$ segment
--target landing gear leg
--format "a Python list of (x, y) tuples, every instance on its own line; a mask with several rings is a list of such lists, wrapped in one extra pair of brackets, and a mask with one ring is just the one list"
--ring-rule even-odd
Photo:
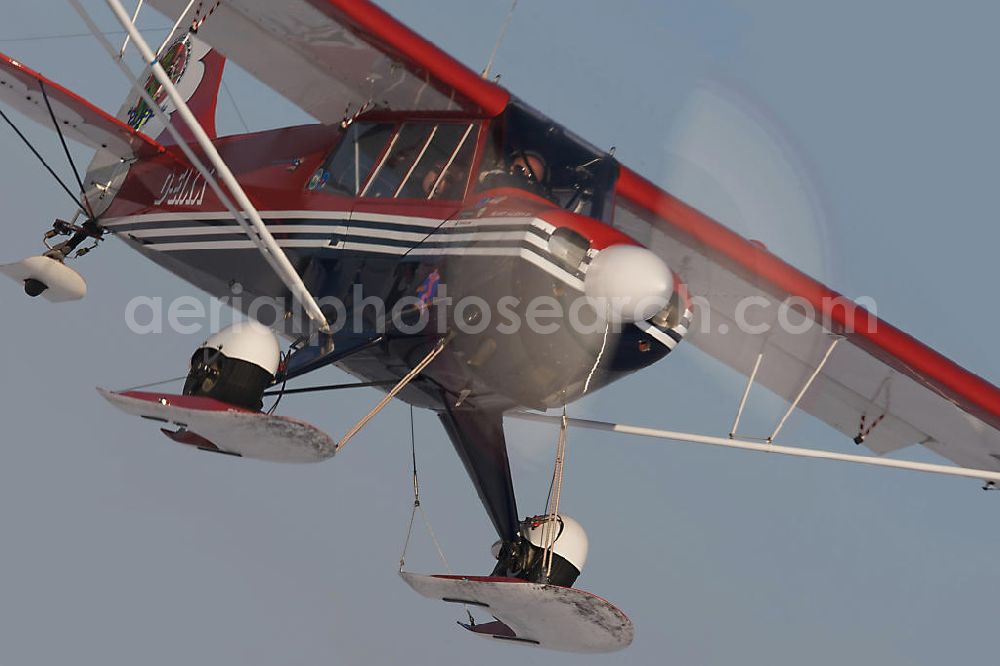
[[(70, 254), (76, 251), (75, 257), (81, 257), (97, 247), (103, 238), (104, 231), (90, 218), (80, 225), (62, 220), (57, 219), (50, 230), (43, 235), (43, 243), (47, 249), (45, 256), (61, 262), (68, 258)], [(69, 236), (68, 239), (54, 246), (50, 245), (48, 241), (59, 236)], [(93, 245), (82, 248), (78, 247), (88, 240), (93, 240)]]
[(444, 399), (445, 408), (439, 416), (458, 454), (462, 461), (497, 532), (504, 544), (513, 544), (518, 540), (519, 522), (503, 428), (501, 411), (471, 407), (454, 407), (454, 400)]

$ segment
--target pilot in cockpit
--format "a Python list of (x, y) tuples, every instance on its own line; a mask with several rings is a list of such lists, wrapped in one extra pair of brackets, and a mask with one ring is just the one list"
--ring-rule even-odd
[(421, 182), (421, 189), (427, 199), (448, 199), (461, 198), (464, 191), (466, 181), (465, 174), (468, 172), (454, 167), (449, 169), (444, 163), (436, 163), (433, 167), (427, 170)]
[(543, 157), (539, 154), (533, 151), (520, 151), (513, 156), (510, 162), (508, 169), (508, 173), (513, 176), (521, 178), (530, 183), (536, 183), (544, 187), (547, 182), (547, 166)]
[(496, 168), (483, 172), (479, 179), (482, 187), (514, 187), (526, 190), (542, 196), (548, 196), (548, 170), (546, 162), (542, 155), (534, 151), (526, 150), (516, 150), (507, 157), (505, 168)]

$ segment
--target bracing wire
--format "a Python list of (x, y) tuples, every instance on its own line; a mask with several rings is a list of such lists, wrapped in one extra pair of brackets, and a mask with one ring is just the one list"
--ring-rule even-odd
[(518, 0), (513, 0), (494, 46), (487, 64), (481, 75), (483, 79), (488, 79), (490, 75), (495, 59), (506, 33), (517, 5)]
[(411, 538), (416, 515), (419, 510), (425, 526), (446, 571), (450, 574), (452, 570), (420, 501), (420, 489), (415, 448), (415, 429), (414, 410), (412, 405), (409, 406), (410, 424), (412, 473), (412, 480), (414, 499), (409, 523), (399, 564), (399, 571), (403, 572), (405, 565), (405, 560)]
[(55, 172), (52, 168), (35, 148), (27, 138), (6, 114), (0, 108), (0, 116), (13, 130), (22, 141), (57, 182), (68, 195), (77, 207), (82, 210), (88, 210), (72, 192), (61, 178)]
[(243, 127), (245, 132), (250, 133), (249, 127), (241, 112), (239, 107), (225, 80), (220, 83), (234, 109), (238, 119)]
[(86, 190), (70, 151), (66, 143), (65, 138), (59, 123), (55, 115), (48, 96), (44, 82), (40, 78), (38, 81), (42, 95), (54, 127), (58, 135), (66, 157), (79, 187), (82, 199), (82, 203), (86, 206), (85, 210), (92, 220), (94, 215), (86, 194)]
[[(89, 37), (93, 36), (92, 32), (88, 31), (86, 32), (68, 33), (14, 37), (0, 37), (0, 43), (14, 43), (40, 41), (64, 39), (71, 39)], [(127, 34), (126, 30), (113, 30), (109, 31), (101, 31), (102, 35), (110, 36)], [(146, 28), (143, 30), (162, 31), (168, 27), (164, 26), (155, 28)]]
[(566, 451), (566, 446), (568, 423), (566, 408), (564, 404), (560, 424), (560, 428), (549, 498), (546, 508), (547, 517), (542, 530), (542, 542), (544, 549), (542, 564), (545, 569), (546, 580), (551, 575), (551, 571), (553, 559), (554, 545), (559, 535), (559, 509), (563, 480), (563, 474)]
[(417, 463), (415, 449), (415, 426), (413, 406), (409, 405), (410, 430), (411, 440), (412, 473), (412, 477), (414, 496), (414, 506), (420, 506), (419, 491), (419, 482), (417, 468)]
[(158, 386), (186, 379), (187, 375), (182, 375), (182, 376), (141, 385), (128, 388), (123, 390), (122, 392), (134, 391)]
[[(283, 380), (280, 388), (277, 392), (277, 398), (267, 411), (267, 415), (273, 415), (285, 394), (288, 378), (287, 380), (287, 375)], [(290, 353), (283, 356), (282, 363), (286, 362), (290, 355)]]
[(292, 395), (316, 392), (320, 392), (358, 388), (363, 388), (389, 386), (393, 385), (397, 382), (393, 380), (381, 380), (383, 381), (360, 382), (330, 385), (313, 386), (300, 388), (286, 389), (282, 388), (277, 390), (265, 391), (262, 397), (273, 397), (279, 395)]

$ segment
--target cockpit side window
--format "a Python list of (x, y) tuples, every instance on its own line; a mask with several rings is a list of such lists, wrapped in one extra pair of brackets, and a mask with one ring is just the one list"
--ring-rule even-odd
[(441, 136), (441, 141), (434, 147), (436, 152), (430, 153), (416, 175), (423, 175), (419, 180), (420, 189), (416, 196), (428, 199), (459, 199), (464, 196), (470, 175), (470, 169), (476, 146), (476, 124), (450, 126), (450, 131)]
[(373, 167), (383, 152), (386, 143), (394, 128), (393, 123), (371, 123), (355, 122), (348, 127), (343, 138), (332, 155), (327, 160), (314, 174), (308, 185), (309, 190), (349, 196), (356, 196), (364, 186)]
[(447, 199), (460, 198), (464, 193), (475, 143), (474, 124), (421, 122), (403, 123), (391, 143), (388, 151), (371, 180), (362, 192), (362, 196), (376, 198), (415, 198), (420, 199), (443, 198)]
[(430, 138), (434, 126), (423, 123), (404, 123), (393, 137), (386, 155), (378, 166), (371, 180), (362, 192), (362, 196), (379, 198), (392, 197)]

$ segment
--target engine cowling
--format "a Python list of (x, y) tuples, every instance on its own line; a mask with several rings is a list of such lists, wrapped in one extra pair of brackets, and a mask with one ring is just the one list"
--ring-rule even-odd
[(211, 336), (196, 350), (191, 359), (191, 366), (182, 392), (186, 395), (211, 397), (222, 402), (257, 411), (262, 408), (264, 391), (274, 381), (280, 362), (280, 347), (278, 339), (272, 330), (254, 321), (245, 321), (226, 328)]

